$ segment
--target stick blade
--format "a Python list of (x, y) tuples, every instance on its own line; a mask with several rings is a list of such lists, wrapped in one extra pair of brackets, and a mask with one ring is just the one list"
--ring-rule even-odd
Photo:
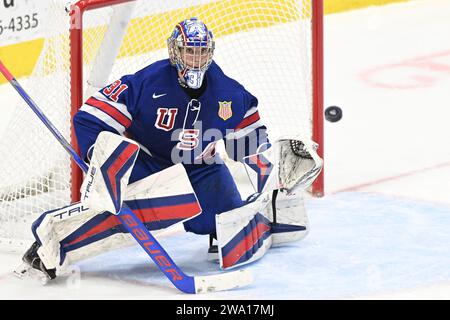
[(217, 275), (199, 276), (195, 276), (195, 287), (196, 293), (204, 293), (220, 291), (228, 290), (243, 287), (248, 285), (253, 282), (253, 276), (249, 270), (238, 270), (233, 272), (222, 273)]

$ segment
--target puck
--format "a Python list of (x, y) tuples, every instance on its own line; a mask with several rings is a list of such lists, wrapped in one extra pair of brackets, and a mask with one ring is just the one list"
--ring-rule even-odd
[(339, 121), (342, 117), (342, 109), (337, 106), (331, 106), (325, 109), (325, 117), (327, 121), (331, 122), (335, 122)]

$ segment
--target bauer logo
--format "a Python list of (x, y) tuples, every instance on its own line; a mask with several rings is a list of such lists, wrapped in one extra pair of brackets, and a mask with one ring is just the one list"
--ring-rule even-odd
[(144, 225), (138, 223), (132, 215), (128, 214), (125, 214), (117, 216), (121, 219), (122, 223), (126, 225), (132, 235), (161, 268), (162, 271), (171, 277), (173, 281), (179, 281), (183, 280), (183, 276), (177, 271), (175, 267), (167, 257), (167, 255), (159, 249), (158, 245), (153, 242), (149, 237), (149, 232), (142, 226)]

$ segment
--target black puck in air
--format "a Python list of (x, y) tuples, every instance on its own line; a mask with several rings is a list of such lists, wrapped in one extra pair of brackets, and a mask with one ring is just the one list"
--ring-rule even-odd
[(331, 122), (335, 122), (339, 121), (342, 117), (342, 109), (337, 106), (331, 106), (327, 108), (326, 107), (324, 114), (325, 112), (325, 117), (327, 121)]

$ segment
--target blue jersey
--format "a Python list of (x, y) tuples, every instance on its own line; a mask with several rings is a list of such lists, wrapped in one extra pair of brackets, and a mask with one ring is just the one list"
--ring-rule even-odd
[(177, 71), (167, 59), (152, 64), (134, 74), (125, 76), (99, 91), (86, 101), (74, 118), (74, 126), (82, 156), (87, 159), (98, 135), (102, 131), (109, 131), (128, 136), (140, 144), (143, 150), (148, 153), (164, 167), (182, 162), (188, 171), (190, 165), (201, 166), (215, 161), (218, 157), (215, 153), (215, 145), (219, 140), (224, 139), (228, 154), (236, 161), (242, 161), (244, 157), (255, 153), (259, 146), (267, 142), (266, 127), (262, 124), (257, 108), (258, 100), (236, 81), (225, 75), (218, 65), (213, 62), (206, 73), (207, 86), (204, 92), (196, 99), (192, 99), (179, 84)]

